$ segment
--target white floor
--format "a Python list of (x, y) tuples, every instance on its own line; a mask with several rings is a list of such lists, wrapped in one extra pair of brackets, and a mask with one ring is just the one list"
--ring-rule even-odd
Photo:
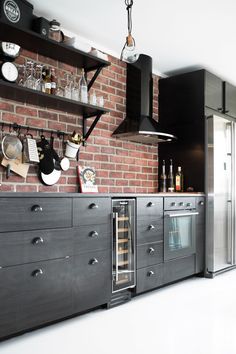
[(0, 354), (128, 354), (147, 354), (151, 353), (166, 354), (236, 354), (236, 269), (218, 276), (213, 279), (192, 278), (138, 297), (126, 304), (109, 310), (100, 309), (85, 315), (23, 335), (0, 344)]

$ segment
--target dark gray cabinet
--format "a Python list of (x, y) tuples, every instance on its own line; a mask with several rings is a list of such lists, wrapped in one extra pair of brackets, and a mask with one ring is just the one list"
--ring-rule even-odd
[(196, 273), (201, 273), (204, 271), (205, 261), (205, 198), (203, 197), (197, 197), (196, 200), (196, 206), (197, 212), (200, 214), (197, 216), (196, 223)]
[(36, 194), (28, 197), (0, 197), (1, 214), (0, 219), (0, 339), (10, 335), (40, 326), (107, 303), (111, 294), (111, 198), (63, 197), (50, 197)]
[(224, 108), (223, 103), (223, 81), (212, 73), (206, 71), (205, 74), (205, 106), (206, 106), (216, 111), (222, 112)]

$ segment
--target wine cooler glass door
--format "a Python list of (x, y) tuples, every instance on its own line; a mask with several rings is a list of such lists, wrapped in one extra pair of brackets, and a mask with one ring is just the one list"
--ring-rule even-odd
[(135, 200), (131, 199), (132, 200), (113, 200), (113, 292), (119, 291), (123, 289), (129, 288), (135, 286), (135, 261), (134, 248), (135, 250), (134, 237), (135, 231), (134, 229), (135, 225), (134, 218), (135, 204)]

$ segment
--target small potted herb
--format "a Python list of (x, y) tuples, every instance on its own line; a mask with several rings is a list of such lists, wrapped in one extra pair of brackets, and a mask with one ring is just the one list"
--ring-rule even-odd
[(65, 156), (69, 158), (75, 158), (78, 151), (81, 145), (84, 140), (82, 136), (83, 135), (81, 135), (75, 131), (74, 131), (71, 136), (70, 135), (67, 141), (66, 147)]

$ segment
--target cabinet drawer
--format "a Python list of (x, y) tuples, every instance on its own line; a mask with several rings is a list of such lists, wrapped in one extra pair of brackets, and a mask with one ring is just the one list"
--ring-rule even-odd
[(189, 197), (175, 197), (177, 196), (173, 197), (164, 198), (164, 210), (176, 210), (185, 208), (186, 209), (190, 209), (195, 208), (196, 204), (195, 203), (195, 198)]
[(40, 261), (43, 260), (58, 258), (62, 258), (72, 254), (73, 246), (73, 238), (72, 229), (67, 229), (47, 230), (4, 233), (0, 233), (0, 267)]
[(105, 251), (101, 251), (91, 252), (79, 255), (74, 257), (74, 262), (73, 266), (74, 274), (74, 312), (78, 312), (86, 310), (106, 303), (109, 301), (111, 294), (111, 253), (109, 249)]
[(138, 221), (137, 228), (137, 244), (142, 244), (150, 242), (160, 241), (163, 240), (163, 217), (161, 216), (157, 216), (156, 220), (151, 220), (147, 222), (144, 220), (140, 222), (141, 221)]
[(174, 261), (169, 261), (164, 263), (164, 283), (172, 282), (173, 281), (193, 275), (195, 272), (195, 255), (191, 255), (193, 256), (172, 260)]
[(72, 289), (71, 280), (72, 268), (70, 259), (61, 259), (45, 262), (41, 262), (0, 269), (0, 319), (0, 335), (1, 337), (12, 332), (17, 332), (37, 326), (72, 314)]
[(151, 220), (155, 220), (159, 214), (159, 218), (163, 213), (163, 198), (157, 197), (153, 198), (149, 198), (145, 197), (143, 198), (139, 197), (141, 198), (137, 198), (137, 220), (138, 220), (149, 217), (153, 219)]
[(156, 265), (140, 269), (137, 272), (137, 281), (136, 292), (137, 294), (157, 287), (162, 285), (163, 283), (163, 264), (158, 264), (160, 265)]
[(74, 226), (87, 225), (94, 224), (111, 223), (111, 198), (84, 198), (78, 198), (74, 199), (73, 216), (73, 222)]
[(70, 227), (72, 226), (72, 199), (68, 198), (39, 198), (36, 197), (32, 198), (0, 198), (0, 208), (1, 212), (0, 219), (0, 232), (8, 231), (12, 231), (40, 229)]
[(87, 225), (79, 227), (74, 229), (74, 254), (77, 254), (97, 250), (103, 250), (111, 248), (111, 228), (110, 224), (100, 224), (102, 225), (96, 224), (98, 225)]
[(160, 243), (151, 243), (137, 246), (137, 269), (149, 266), (155, 264), (163, 262), (163, 242), (158, 242)]

